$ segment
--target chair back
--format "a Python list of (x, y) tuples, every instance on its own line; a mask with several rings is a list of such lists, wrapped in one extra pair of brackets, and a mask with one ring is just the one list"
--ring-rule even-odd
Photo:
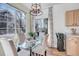
[(17, 52), (14, 44), (12, 40), (10, 40), (10, 41), (5, 38), (0, 38), (0, 42), (2, 46), (4, 53), (5, 56), (17, 56)]
[(32, 48), (30, 48), (30, 56), (46, 56), (47, 55), (47, 51), (45, 50), (43, 55), (32, 51)]

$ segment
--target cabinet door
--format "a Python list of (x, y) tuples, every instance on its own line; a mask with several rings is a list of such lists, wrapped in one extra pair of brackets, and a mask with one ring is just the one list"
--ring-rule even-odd
[(74, 22), (73, 26), (77, 26), (77, 10), (73, 10), (73, 24)]
[(73, 20), (74, 16), (74, 12), (72, 11), (67, 11), (66, 14), (66, 26), (73, 26), (74, 24), (74, 20), (73, 22), (74, 18)]
[(67, 42), (67, 55), (71, 55), (74, 56), (78, 55), (78, 49), (77, 40), (79, 39), (77, 39), (73, 37), (74, 38), (69, 38)]
[(77, 54), (79, 57), (79, 37), (76, 37), (76, 39), (77, 39), (75, 43), (77, 44)]
[(79, 10), (75, 10), (75, 14), (74, 17), (76, 22), (75, 23), (76, 26), (79, 26)]

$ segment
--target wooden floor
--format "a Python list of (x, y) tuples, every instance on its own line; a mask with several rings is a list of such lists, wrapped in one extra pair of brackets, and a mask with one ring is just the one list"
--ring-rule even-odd
[(58, 51), (56, 48), (48, 48), (48, 52), (47, 50), (48, 54), (46, 55), (53, 56), (66, 56), (66, 52), (65, 51), (63, 52)]
[[(57, 50), (57, 48), (48, 48), (47, 52), (47, 56), (66, 56), (66, 51), (62, 52)], [(45, 47), (48, 47), (48, 40), (47, 42), (48, 38), (46, 35), (45, 43), (43, 43), (47, 46)]]

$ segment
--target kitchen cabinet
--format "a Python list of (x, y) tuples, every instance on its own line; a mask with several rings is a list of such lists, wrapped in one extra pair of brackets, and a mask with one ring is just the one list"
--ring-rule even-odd
[(68, 39), (67, 37), (66, 44), (66, 51), (67, 55), (74, 56), (79, 56), (79, 36), (72, 35), (72, 37), (71, 35)]
[(66, 26), (79, 26), (79, 9), (75, 10), (66, 11)]

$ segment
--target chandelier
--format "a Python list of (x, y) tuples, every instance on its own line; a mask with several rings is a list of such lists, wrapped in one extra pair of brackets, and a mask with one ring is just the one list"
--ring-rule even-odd
[(36, 16), (43, 14), (42, 13), (41, 9), (41, 5), (38, 3), (33, 3), (31, 7), (31, 12), (30, 10), (31, 15)]

